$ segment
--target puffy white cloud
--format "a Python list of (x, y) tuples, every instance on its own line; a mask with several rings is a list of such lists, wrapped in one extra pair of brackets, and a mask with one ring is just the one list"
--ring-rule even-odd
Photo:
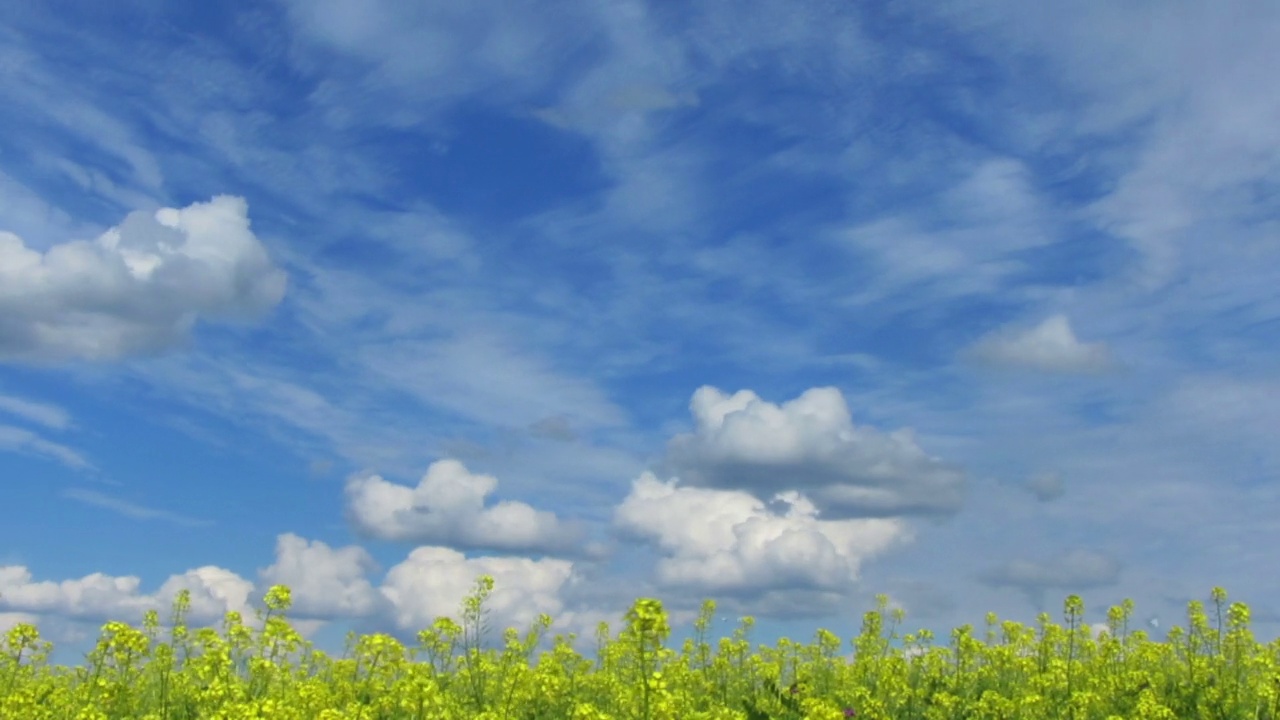
[(775, 514), (760, 500), (745, 492), (678, 487), (674, 481), (661, 482), (651, 473), (645, 473), (633, 483), (631, 494), (615, 509), (614, 524), (620, 531), (654, 542), (663, 554), (657, 565), (657, 580), (663, 585), (718, 592), (763, 591), (777, 589), (847, 589), (857, 580), (862, 562), (914, 536), (902, 520), (890, 519), (817, 520), (815, 506), (797, 492), (780, 493), (775, 498), (790, 506), (785, 514)]
[(96, 572), (81, 578), (59, 581), (34, 581), (28, 568), (18, 565), (0, 566), (0, 608), (28, 614), (48, 614), (89, 620), (112, 619), (139, 622), (146, 611), (155, 609), (165, 616), (179, 590), (188, 589), (191, 594), (190, 618), (195, 622), (216, 622), (228, 611), (247, 613), (252, 584), (230, 571), (212, 566), (197, 568), (169, 578), (155, 594), (139, 593), (140, 579), (135, 576), (111, 576)]
[(1031, 329), (1002, 329), (983, 337), (966, 350), (966, 354), (977, 360), (991, 364), (1020, 367), (1047, 372), (1062, 373), (1094, 373), (1104, 371), (1113, 366), (1111, 356), (1104, 343), (1082, 343), (1075, 336), (1065, 315), (1055, 314)]
[(92, 242), (79, 240), (59, 244), (42, 253), (26, 247), (22, 239), (9, 232), (0, 232), (0, 359), (30, 362), (50, 362), (70, 359), (105, 360), (164, 350), (184, 343), (197, 317), (252, 320), (276, 305), (284, 295), (287, 276), (270, 261), (265, 249), (250, 229), (245, 200), (225, 195), (181, 209), (163, 208), (153, 212), (136, 211)]
[[(408, 639), (443, 615), (463, 624), (462, 602), (474, 592), (480, 575), (492, 575), (495, 589), (484, 604), (487, 645), (500, 640), (502, 630), (512, 626), (524, 632), (542, 612), (554, 618), (547, 639), (556, 634), (576, 634), (581, 652), (600, 621), (607, 621), (616, 632), (633, 597), (610, 588), (604, 597), (594, 597), (595, 586), (567, 560), (508, 557), (468, 558), (458, 551), (440, 547), (419, 547), (388, 571), (379, 584), (368, 577), (378, 569), (366, 551), (356, 546), (336, 548), (289, 533), (278, 536), (274, 564), (260, 570), (256, 585), (229, 570), (210, 566), (193, 569), (167, 579), (154, 594), (141, 593), (139, 577), (113, 577), (98, 573), (74, 580), (36, 582), (24, 565), (0, 566), (0, 627), (29, 621), (43, 628), (79, 629), (75, 642), (89, 641), (97, 634), (92, 625), (109, 619), (138, 624), (147, 610), (157, 610), (163, 623), (179, 590), (188, 589), (192, 601), (186, 618), (189, 627), (219, 627), (226, 611), (238, 611), (249, 628), (261, 629), (258, 602), (272, 584), (285, 584), (292, 590), (293, 606), (287, 613), (290, 624), (306, 638), (336, 619), (360, 619), (367, 631), (385, 629)], [(688, 624), (697, 614), (675, 608), (671, 612), (672, 622)]]
[(346, 487), (348, 517), (361, 533), (385, 540), (439, 544), (467, 548), (516, 551), (566, 552), (574, 549), (580, 535), (578, 528), (560, 521), (553, 513), (537, 510), (525, 503), (504, 500), (486, 509), (484, 500), (498, 485), (492, 476), (471, 474), (462, 463), (455, 460), (442, 460), (433, 463), (414, 489), (388, 482), (376, 475), (351, 478)]
[(159, 602), (162, 620), (168, 617), (164, 610), (171, 608), (173, 598), (183, 589), (190, 592), (190, 606), (189, 617), (196, 622), (214, 623), (220, 621), (227, 611), (239, 612), (248, 624), (252, 625), (256, 622), (250, 602), (254, 592), (254, 584), (229, 570), (213, 566), (204, 566), (167, 578), (153, 598), (153, 602)]
[(761, 400), (754, 392), (743, 390), (731, 396), (706, 385), (695, 392), (690, 406), (696, 423), (695, 432), (674, 437), (667, 448), (666, 469), (691, 486), (744, 490), (759, 498), (793, 490), (802, 492), (825, 519), (923, 514), (945, 514), (957, 511), (963, 500), (963, 471), (924, 453), (907, 427), (887, 434), (870, 427), (855, 427), (840, 391), (834, 388), (814, 388), (780, 406)]
[(48, 581), (34, 582), (28, 569), (21, 566), (7, 566), (0, 569), (0, 601), (7, 607), (23, 612), (54, 613), (72, 616), (90, 616), (121, 615), (135, 617), (153, 606), (148, 599), (138, 594), (139, 579), (135, 576), (115, 577), (94, 573), (79, 579), (62, 581), (57, 583)]
[(540, 560), (509, 557), (487, 557), (468, 559), (460, 552), (443, 547), (418, 547), (406, 559), (389, 570), (380, 591), (393, 605), (392, 615), (397, 628), (404, 631), (414, 631), (429, 627), (438, 616), (450, 616), (461, 622), (460, 609), (463, 599), (474, 591), (478, 575), (487, 574), (494, 578), (494, 590), (483, 606), (492, 612), (490, 621), (494, 628), (516, 627), (524, 630), (541, 612), (555, 617), (564, 608), (560, 594), (572, 574), (572, 562), (548, 558)]
[(365, 576), (377, 570), (376, 562), (364, 549), (356, 546), (333, 549), (321, 541), (309, 541), (290, 532), (277, 537), (275, 563), (259, 572), (263, 587), (281, 583), (291, 588), (294, 608), (289, 612), (304, 616), (329, 617), (343, 616), (358, 617), (371, 615), (379, 610), (383, 599)]

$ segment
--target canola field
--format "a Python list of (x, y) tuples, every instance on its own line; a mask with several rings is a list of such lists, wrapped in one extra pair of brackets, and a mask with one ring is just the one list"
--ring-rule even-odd
[(46, 663), (51, 647), (31, 624), (14, 626), (0, 642), (0, 719), (162, 720), (194, 718), (308, 720), (606, 720), (763, 720), (767, 719), (970, 720), (1223, 720), (1276, 718), (1280, 702), (1280, 639), (1264, 646), (1252, 639), (1247, 605), (1227, 602), (1225, 590), (1213, 588), (1213, 623), (1200, 602), (1189, 603), (1187, 628), (1173, 627), (1164, 643), (1127, 628), (1133, 603), (1110, 608), (1106, 632), (1095, 638), (1083, 621), (1084, 603), (1074, 594), (1065, 600), (1062, 627), (1041, 613), (1034, 628), (987, 615), (985, 639), (976, 638), (970, 625), (955, 629), (947, 641), (935, 643), (928, 630), (897, 636), (903, 613), (885, 613), (887, 597), (864, 617), (851, 662), (842, 655), (842, 640), (822, 629), (809, 646), (782, 640), (775, 646), (750, 648), (751, 618), (713, 647), (705, 638), (716, 604), (706, 601), (692, 637), (678, 652), (664, 645), (671, 629), (659, 600), (637, 599), (616, 637), (604, 623), (597, 631), (597, 658), (588, 660), (573, 649), (572, 638), (555, 637), (553, 650), (532, 657), (552, 619), (543, 614), (523, 638), (512, 628), (504, 633), (505, 649), (480, 651), (482, 604), (492, 590), (493, 579), (483, 575), (462, 607), (463, 626), (441, 617), (409, 649), (388, 635), (349, 636), (344, 657), (333, 659), (309, 646), (286, 621), (291, 592), (281, 585), (268, 591), (259, 630), (250, 629), (236, 612), (227, 615), (221, 629), (184, 627), (190, 597), (178, 595), (168, 630), (162, 634), (157, 613), (149, 611), (140, 628), (109, 621), (83, 667), (67, 668)]

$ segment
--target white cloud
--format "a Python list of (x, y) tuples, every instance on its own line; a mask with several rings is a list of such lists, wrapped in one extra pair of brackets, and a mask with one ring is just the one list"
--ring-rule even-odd
[(495, 425), (524, 426), (554, 415), (570, 416), (589, 426), (613, 426), (623, 423), (625, 416), (591, 381), (557, 372), (541, 354), (521, 348), (509, 337), (470, 328), (447, 340), (436, 342), (410, 341), (370, 344), (361, 349), (359, 357), (366, 368), (432, 406), (447, 409), (464, 417)]
[(1040, 501), (1047, 502), (1061, 497), (1065, 491), (1061, 476), (1056, 473), (1047, 472), (1036, 474), (1027, 481), (1026, 488)]
[[(401, 102), (435, 104), (479, 92), (516, 97), (543, 90), (596, 30), (588, 21), (592, 8), (584, 6), (580, 11), (565, 3), (505, 2), (479, 2), (457, 7), (410, 6), (384, 1), (321, 0), (317, 2), (291, 0), (285, 4), (306, 50), (308, 44), (345, 54), (362, 66), (374, 69), (364, 82), (345, 84), (335, 80), (322, 85), (311, 100), (329, 110), (331, 123), (341, 126), (350, 120), (350, 110), (343, 111), (343, 104), (363, 105), (387, 84), (402, 92)], [(362, 95), (365, 102), (351, 103), (354, 95)], [(393, 113), (384, 122), (396, 123), (398, 117)]]
[(1025, 269), (1025, 263), (1017, 257), (1018, 252), (1053, 244), (1056, 233), (1056, 217), (1035, 189), (1032, 174), (1022, 162), (1008, 158), (992, 158), (971, 167), (964, 177), (933, 199), (930, 207), (870, 220), (837, 233), (833, 239), (871, 257), (876, 269), (861, 288), (840, 301), (844, 305), (862, 306), (895, 298), (908, 286), (912, 291), (901, 296), (912, 302), (937, 302), (942, 299), (970, 295), (993, 295), (1003, 290), (1008, 277)]
[(53, 458), (72, 468), (79, 469), (89, 469), (93, 467), (87, 460), (74, 450), (64, 445), (50, 441), (31, 431), (14, 426), (0, 425), (0, 450), (32, 453)]
[(60, 407), (50, 404), (36, 402), (13, 396), (0, 395), (0, 412), (4, 412), (47, 427), (56, 430), (65, 430), (69, 428), (71, 423), (68, 413)]
[(485, 573), (495, 578), (495, 589), (485, 605), (498, 632), (509, 625), (524, 629), (543, 612), (553, 616), (552, 632), (574, 632), (586, 637), (600, 619), (618, 620), (623, 608), (611, 613), (590, 606), (566, 610), (563, 596), (572, 578), (573, 564), (565, 560), (490, 557), (469, 559), (457, 551), (436, 547), (418, 547), (390, 570), (377, 588), (366, 577), (377, 569), (366, 551), (354, 545), (338, 549), (288, 533), (278, 536), (275, 563), (259, 572), (260, 582), (255, 584), (228, 570), (208, 565), (169, 577), (154, 594), (140, 593), (140, 579), (134, 576), (114, 577), (99, 573), (60, 582), (34, 581), (27, 567), (18, 565), (0, 566), (0, 623), (65, 619), (81, 621), (119, 620), (138, 625), (147, 610), (157, 610), (165, 621), (179, 590), (189, 590), (191, 603), (187, 618), (190, 627), (219, 626), (226, 612), (239, 612), (248, 627), (261, 628), (255, 603), (273, 583), (290, 586), (294, 603), (287, 613), (291, 624), (306, 637), (336, 618), (363, 618), (378, 624), (385, 622), (408, 634), (429, 627), (438, 616), (448, 616), (461, 623), (461, 601), (473, 592), (477, 578)]
[(706, 385), (695, 392), (690, 405), (696, 425), (694, 433), (678, 435), (670, 441), (666, 461), (669, 470), (691, 486), (746, 490), (758, 497), (771, 497), (780, 492), (797, 489), (813, 502), (824, 519), (915, 514), (949, 514), (958, 510), (963, 500), (963, 472), (926, 454), (917, 444), (912, 430), (905, 428), (886, 434), (867, 426), (855, 427), (840, 391), (834, 388), (813, 388), (781, 406), (766, 402), (750, 391), (740, 391), (731, 396)]
[(1081, 343), (1075, 335), (1065, 314), (1052, 315), (1035, 327), (1019, 331), (1008, 329), (997, 331), (980, 339), (966, 351), (974, 359), (993, 364), (1020, 367), (1048, 372), (1067, 373), (1095, 373), (1109, 369), (1113, 364), (1109, 350), (1104, 343)]
[(814, 506), (798, 492), (781, 493), (775, 498), (790, 506), (784, 515), (772, 513), (760, 500), (745, 492), (676, 487), (674, 480), (664, 483), (646, 472), (633, 483), (631, 494), (615, 509), (614, 525), (625, 533), (653, 541), (664, 554), (657, 564), (657, 579), (662, 585), (717, 592), (763, 591), (781, 589), (847, 590), (858, 578), (861, 563), (895, 545), (909, 541), (914, 535), (901, 519), (817, 520)]
[(20, 624), (38, 625), (39, 618), (36, 614), (17, 612), (0, 612), (0, 635), (5, 634), (14, 627)]
[(239, 612), (248, 625), (257, 627), (257, 619), (250, 603), (254, 588), (254, 584), (229, 570), (213, 566), (202, 566), (168, 578), (152, 598), (152, 602), (158, 603), (162, 619), (169, 617), (165, 611), (172, 607), (173, 598), (183, 589), (190, 592), (190, 618), (195, 622), (212, 623), (219, 622), (227, 612)]
[(140, 579), (135, 576), (115, 577), (94, 573), (79, 579), (59, 582), (33, 582), (28, 568), (21, 566), (0, 566), (0, 601), (4, 606), (21, 612), (52, 613), (74, 616), (101, 617), (110, 616), (141, 617), (142, 612), (154, 606), (148, 599), (137, 594)]
[(80, 502), (108, 509), (131, 518), (144, 520), (157, 519), (188, 526), (211, 526), (211, 521), (193, 518), (164, 510), (148, 507), (110, 496), (97, 491), (78, 488), (69, 488), (60, 493), (63, 497)]
[(1187, 375), (1180, 379), (1165, 396), (1157, 400), (1151, 413), (1163, 418), (1172, 433), (1181, 433), (1183, 441), (1208, 439), (1213, 445), (1221, 447), (1245, 447), (1252, 453), (1265, 453), (1275, 447), (1276, 428), (1280, 427), (1280, 406), (1273, 400), (1280, 397), (1280, 377), (1263, 377), (1241, 374), (1234, 376), (1215, 373), (1203, 375)]
[(525, 627), (543, 612), (554, 617), (563, 607), (560, 593), (572, 574), (572, 562), (548, 558), (536, 561), (526, 558), (489, 557), (468, 559), (460, 552), (443, 547), (420, 547), (411, 552), (405, 560), (389, 570), (380, 591), (394, 604), (393, 618), (398, 629), (411, 631), (428, 627), (439, 615), (458, 619), (462, 600), (472, 593), (479, 574), (489, 574), (495, 579), (495, 589), (484, 605), (491, 610), (495, 627)]
[(217, 196), (207, 203), (195, 203), (183, 209), (163, 208), (152, 213), (137, 211), (93, 242), (78, 240), (56, 245), (43, 253), (27, 248), (20, 237), (6, 231), (0, 234), (0, 358), (34, 363), (73, 359), (106, 360), (167, 349), (184, 343), (197, 316), (243, 320), (258, 317), (281, 301), (287, 277), (272, 264), (259, 240), (250, 231), (245, 200), (230, 196)]
[(483, 501), (498, 485), (493, 476), (472, 474), (457, 460), (442, 460), (433, 463), (415, 488), (390, 483), (376, 475), (351, 478), (346, 488), (349, 517), (360, 532), (379, 539), (448, 545), (476, 549), (563, 552), (575, 547), (579, 530), (562, 522), (553, 513), (537, 510), (525, 503), (505, 501), (486, 508)]
[(165, 618), (178, 592), (183, 589), (191, 592), (191, 605), (188, 617), (195, 623), (217, 623), (227, 611), (237, 611), (250, 620), (249, 597), (254, 585), (230, 571), (212, 566), (205, 566), (169, 577), (155, 594), (139, 593), (140, 579), (135, 576), (111, 576), (99, 573), (60, 582), (34, 581), (27, 567), (19, 565), (0, 566), (0, 608), (29, 614), (52, 615), (89, 620), (114, 619), (138, 624), (147, 610), (157, 610)]
[(291, 533), (284, 533), (277, 538), (275, 563), (259, 572), (263, 587), (282, 583), (292, 590), (294, 614), (326, 618), (341, 616), (358, 617), (371, 615), (379, 610), (382, 598), (366, 577), (377, 569), (374, 559), (362, 548), (355, 546), (333, 549), (321, 541), (310, 541)]
[(48, 202), (36, 191), (0, 169), (0, 217), (4, 218), (4, 230), (26, 238), (36, 248), (48, 247), (68, 237), (86, 237), (100, 232), (101, 228), (84, 224)]

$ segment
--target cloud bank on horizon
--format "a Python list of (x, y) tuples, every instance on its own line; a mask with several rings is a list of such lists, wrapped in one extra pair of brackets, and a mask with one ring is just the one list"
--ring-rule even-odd
[(1150, 616), (1175, 617), (1218, 584), (1250, 604), (1259, 637), (1280, 633), (1276, 579), (1263, 572), (1280, 537), (1280, 292), (1280, 92), (1266, 70), (1280, 63), (1280, 6), (1253, 0), (1151, 7), (1092, 2), (1067, 10), (996, 0), (865, 4), (490, 2), (450, 8), (386, 0), (277, 0), (250, 10), (216, 1), (198, 11), (126, 2), (107, 13), (88, 2), (60, 15), (28, 6), (0, 8), (0, 466), (9, 513), (0, 529), (0, 628), (33, 621), (74, 646), (108, 617), (135, 621), (189, 589), (194, 623), (252, 609), (272, 583), (290, 585), (301, 630), (331, 644), (349, 629), (412, 634), (457, 609), (480, 573), (494, 575), (493, 626), (526, 626), (543, 612), (582, 639), (641, 596), (662, 597), (678, 627), (712, 596), (727, 616), (756, 615), (762, 639), (829, 627), (849, 635), (874, 594), (887, 593), (913, 624), (944, 630), (993, 612), (1025, 621), (1080, 592), (1095, 623), (1125, 597)]

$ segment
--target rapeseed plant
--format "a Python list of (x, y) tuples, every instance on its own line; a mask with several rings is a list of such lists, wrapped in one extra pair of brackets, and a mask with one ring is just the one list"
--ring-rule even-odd
[(967, 625), (954, 629), (948, 645), (934, 647), (928, 630), (905, 634), (900, 652), (890, 646), (904, 613), (894, 610), (886, 632), (886, 597), (864, 616), (861, 632), (849, 641), (855, 652), (850, 663), (840, 658), (841, 639), (822, 629), (808, 646), (783, 638), (773, 647), (750, 648), (751, 617), (713, 649), (706, 636), (716, 604), (707, 600), (680, 654), (665, 646), (671, 628), (660, 600), (637, 599), (616, 638), (600, 624), (595, 663), (573, 650), (573, 637), (556, 636), (551, 651), (531, 657), (552, 618), (540, 615), (522, 639), (516, 628), (505, 629), (503, 652), (479, 651), (486, 628), (483, 604), (493, 589), (493, 579), (483, 575), (462, 606), (463, 626), (443, 617), (417, 635), (418, 647), (407, 648), (389, 634), (351, 635), (342, 657), (333, 659), (310, 647), (286, 621), (292, 594), (281, 585), (267, 591), (258, 631), (248, 628), (238, 613), (226, 613), (220, 630), (186, 628), (187, 593), (176, 596), (167, 640), (160, 637), (158, 613), (146, 612), (138, 629), (116, 620), (106, 623), (83, 668), (53, 668), (46, 663), (52, 648), (34, 625), (16, 624), (0, 641), (0, 719), (42, 720), (46, 718), (175, 720), (189, 718), (333, 720), (451, 719), (710, 720), (816, 719), (939, 720), (961, 717), (989, 720), (1095, 720), (1181, 718), (1280, 720), (1280, 640), (1261, 647), (1249, 632), (1249, 609), (1214, 587), (1213, 628), (1202, 603), (1189, 603), (1187, 629), (1173, 627), (1166, 643), (1149, 642), (1144, 631), (1128, 631), (1133, 605), (1129, 600), (1107, 612), (1107, 631), (1096, 638), (1083, 623), (1084, 601), (1072, 594), (1063, 605), (1064, 628), (1042, 613), (1035, 628), (986, 615), (985, 643)]

